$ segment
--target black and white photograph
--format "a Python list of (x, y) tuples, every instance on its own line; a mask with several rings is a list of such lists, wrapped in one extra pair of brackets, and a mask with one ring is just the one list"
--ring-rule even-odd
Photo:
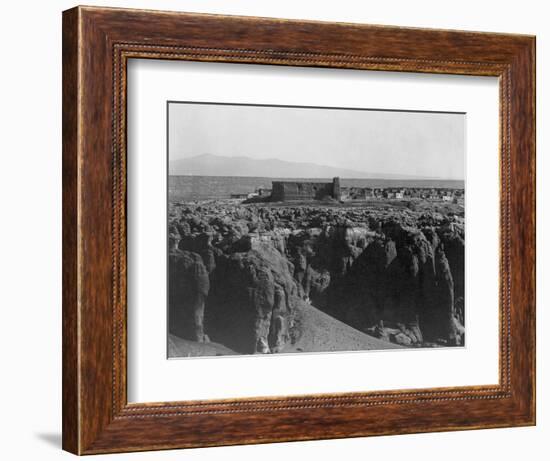
[(257, 105), (171, 101), (167, 103), (168, 134), (168, 357), (176, 358), (255, 354), (316, 353), (414, 348), (459, 347), (465, 345), (465, 114), (352, 108)]

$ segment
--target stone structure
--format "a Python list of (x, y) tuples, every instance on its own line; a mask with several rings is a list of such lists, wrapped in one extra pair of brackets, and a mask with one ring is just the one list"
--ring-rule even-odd
[(341, 198), (340, 178), (335, 177), (332, 182), (327, 183), (317, 182), (302, 182), (280, 181), (272, 181), (271, 201), (277, 201), (308, 200), (321, 199), (329, 197), (339, 201)]
[[(464, 194), (464, 189), (446, 188), (412, 187), (377, 187), (379, 188), (353, 186), (349, 187), (341, 187), (340, 178), (335, 177), (332, 182), (305, 182), (283, 181), (273, 181), (270, 200), (274, 202), (322, 199), (329, 197), (339, 201), (378, 199), (406, 199), (417, 198), (421, 199), (451, 201), (457, 198), (462, 198)], [(261, 197), (268, 197), (269, 190), (257, 195)]]

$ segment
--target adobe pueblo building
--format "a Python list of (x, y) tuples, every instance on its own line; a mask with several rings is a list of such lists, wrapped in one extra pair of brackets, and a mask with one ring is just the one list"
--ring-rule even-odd
[(272, 181), (271, 201), (276, 201), (311, 200), (317, 200), (329, 197), (339, 201), (341, 198), (340, 178), (336, 177), (329, 183), (317, 182), (304, 182), (276, 181)]
[(375, 200), (416, 200), (439, 201), (452, 201), (456, 203), (464, 198), (464, 189), (447, 187), (359, 187), (355, 186), (347, 187), (341, 187), (340, 177), (336, 177), (330, 182), (272, 181), (272, 189), (258, 188), (255, 193), (243, 194), (231, 194), (231, 198), (247, 199), (242, 203), (307, 201), (331, 199), (340, 202), (353, 202)]

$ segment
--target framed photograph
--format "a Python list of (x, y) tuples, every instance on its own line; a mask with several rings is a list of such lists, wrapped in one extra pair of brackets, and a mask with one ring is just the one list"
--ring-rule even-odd
[(86, 454), (533, 425), (535, 417), (535, 38), (531, 36), (88, 7), (77, 7), (63, 13), (63, 448), (77, 454)]

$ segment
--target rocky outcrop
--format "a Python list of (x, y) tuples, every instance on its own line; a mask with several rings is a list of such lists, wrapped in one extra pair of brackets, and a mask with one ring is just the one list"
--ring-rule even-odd
[(448, 260), (450, 269), (453, 276), (455, 298), (463, 297), (465, 288), (464, 284), (465, 270), (465, 237), (464, 226), (453, 222), (448, 222), (438, 228), (437, 232), (446, 256)]
[[(334, 206), (246, 206), (211, 202), (195, 205), (185, 204), (170, 210), (172, 232), (178, 237), (177, 251), (170, 254), (170, 311), (180, 312), (177, 322), (185, 324), (186, 339), (208, 335), (211, 339), (241, 353), (282, 351), (299, 333), (293, 318), (297, 302), (309, 302), (326, 313), (357, 329), (386, 340), (410, 347), (424, 345), (459, 345), (464, 343), (464, 216), (446, 215), (433, 211), (385, 208), (350, 208)], [(203, 323), (198, 319), (204, 311)]]
[(297, 286), (292, 276), (293, 266), (276, 249), (266, 245), (246, 252), (238, 252), (228, 255), (222, 255), (218, 258), (216, 270), (212, 274), (212, 290), (208, 302), (206, 323), (209, 333), (214, 340), (242, 353), (261, 353), (278, 352), (289, 341), (290, 331), (293, 327), (293, 315), (297, 300)]
[[(338, 298), (342, 299), (338, 308), (333, 314), (355, 327), (366, 331), (374, 325), (378, 325), (377, 335), (382, 338), (386, 336), (400, 344), (420, 344), (426, 341), (456, 345), (460, 343), (455, 326), (454, 287), (452, 273), (442, 246), (436, 237), (431, 235), (431, 229), (426, 230), (426, 235), (422, 230), (394, 223), (387, 223), (379, 236), (371, 242), (354, 262), (347, 276), (343, 278), (331, 301), (331, 305), (336, 306)], [(394, 325), (398, 331), (382, 331), (383, 325)]]
[(205, 304), (210, 288), (209, 274), (201, 256), (196, 253), (173, 248), (170, 252), (169, 257), (169, 320), (170, 330), (175, 334), (183, 338), (201, 342), (209, 340), (204, 331), (204, 318)]

